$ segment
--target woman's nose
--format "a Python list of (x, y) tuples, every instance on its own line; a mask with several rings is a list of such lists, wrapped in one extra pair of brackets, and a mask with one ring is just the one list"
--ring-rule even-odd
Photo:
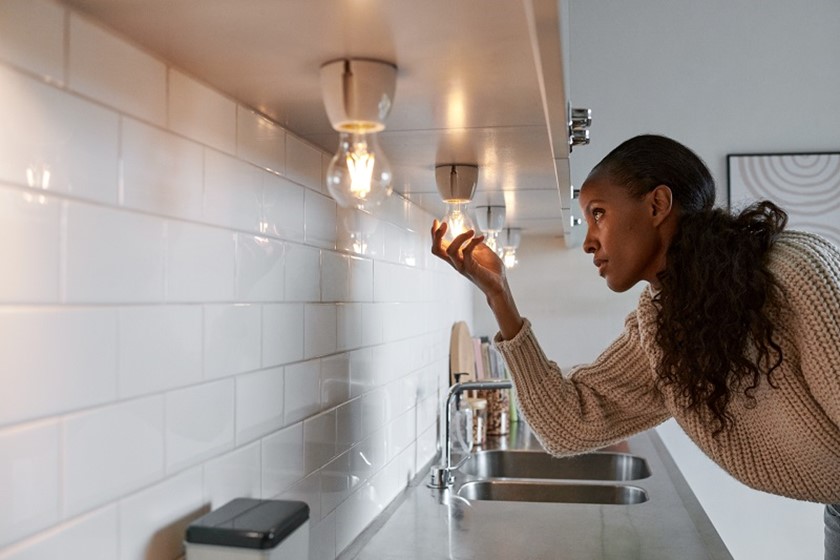
[(582, 245), (584, 252), (589, 253), (594, 253), (596, 249), (597, 244), (590, 234), (589, 228), (587, 228), (587, 232)]

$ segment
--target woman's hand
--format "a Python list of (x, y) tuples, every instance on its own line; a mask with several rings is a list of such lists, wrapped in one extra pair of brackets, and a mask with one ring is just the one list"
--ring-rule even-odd
[(469, 230), (456, 237), (448, 245), (444, 239), (448, 226), (445, 222), (441, 223), (435, 220), (432, 227), (432, 253), (447, 262), (460, 273), (467, 278), (488, 296), (503, 291), (506, 286), (503, 263), (496, 253), (484, 244), (484, 236), (475, 236), (475, 231)]
[(447, 244), (443, 239), (448, 225), (435, 220), (431, 229), (432, 241), (432, 253), (448, 263), (460, 273), (467, 278), (484, 293), (490, 306), (496, 317), (503, 338), (508, 339), (513, 338), (521, 328), (523, 321), (518, 312), (507, 282), (504, 265), (500, 257), (484, 243), (484, 236), (475, 236), (475, 232), (471, 230), (461, 234)]

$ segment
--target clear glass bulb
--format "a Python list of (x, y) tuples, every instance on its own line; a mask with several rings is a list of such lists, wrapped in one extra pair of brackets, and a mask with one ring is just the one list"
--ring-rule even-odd
[(515, 249), (511, 248), (504, 248), (501, 256), (504, 264), (506, 268), (510, 269), (516, 266), (518, 262), (516, 258)]
[(486, 246), (496, 253), (499, 249), (498, 242), (498, 231), (487, 231), (485, 234), (485, 238), (484, 242)]
[(392, 172), (389, 164), (380, 147), (375, 133), (350, 132), (341, 132), (338, 151), (331, 160), (327, 170), (326, 181), (329, 192), (339, 205), (346, 208), (351, 207), (369, 210), (377, 205), (391, 193)]
[(443, 238), (449, 242), (459, 235), (469, 230), (474, 230), (475, 228), (472, 221), (467, 213), (467, 202), (447, 202), (447, 212), (440, 221), (447, 223), (447, 230)]

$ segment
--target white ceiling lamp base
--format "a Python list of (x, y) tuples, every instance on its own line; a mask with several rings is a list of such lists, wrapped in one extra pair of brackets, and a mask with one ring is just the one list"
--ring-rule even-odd
[(377, 133), (385, 129), (384, 122), (392, 107), (395, 92), (397, 67), (392, 63), (365, 59), (342, 59), (325, 63), (321, 68), (321, 85), (323, 102), (332, 127), (340, 133), (339, 148), (327, 169), (326, 184), (330, 193), (340, 206), (370, 210), (382, 202), (391, 193), (392, 174), (389, 163), (379, 147)]
[(444, 238), (448, 241), (469, 230), (474, 230), (474, 226), (467, 212), (467, 206), (474, 196), (477, 185), (478, 165), (456, 164), (437, 165), (435, 171), (436, 185), (441, 198), (447, 207), (447, 212), (440, 221), (447, 223), (447, 230)]
[(506, 207), (503, 205), (488, 205), (484, 206), (477, 206), (475, 210), (476, 218), (479, 228), (485, 236), (485, 244), (494, 251), (498, 251), (498, 236), (504, 225), (506, 217)]
[(503, 228), (499, 241), (502, 248), (499, 252), (500, 257), (501, 257), (506, 268), (513, 268), (518, 264), (518, 260), (516, 256), (516, 251), (521, 243), (521, 228)]

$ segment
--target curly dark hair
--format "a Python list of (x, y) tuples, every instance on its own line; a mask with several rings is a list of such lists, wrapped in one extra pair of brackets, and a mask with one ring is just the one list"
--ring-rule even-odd
[(682, 144), (663, 136), (643, 135), (626, 141), (611, 152), (593, 170), (592, 174), (607, 174), (612, 181), (628, 188), (632, 195), (640, 197), (662, 184), (671, 189), (679, 221), (677, 230), (667, 250), (665, 269), (657, 275), (661, 286), (653, 301), (658, 309), (656, 342), (663, 352), (657, 370), (660, 383), (674, 385), (690, 409), (705, 405), (718, 424), (714, 432), (715, 437), (734, 422), (728, 408), (734, 394), (743, 390), (749, 405), (755, 405), (754, 392), (765, 376), (772, 387), (776, 387), (771, 375), (782, 361), (782, 350), (775, 337), (776, 331), (771, 315), (784, 303), (781, 288), (767, 267), (767, 255), (777, 236), (786, 226), (788, 214), (770, 201), (758, 202), (735, 214), (714, 207), (715, 185), (708, 169), (699, 157)]

